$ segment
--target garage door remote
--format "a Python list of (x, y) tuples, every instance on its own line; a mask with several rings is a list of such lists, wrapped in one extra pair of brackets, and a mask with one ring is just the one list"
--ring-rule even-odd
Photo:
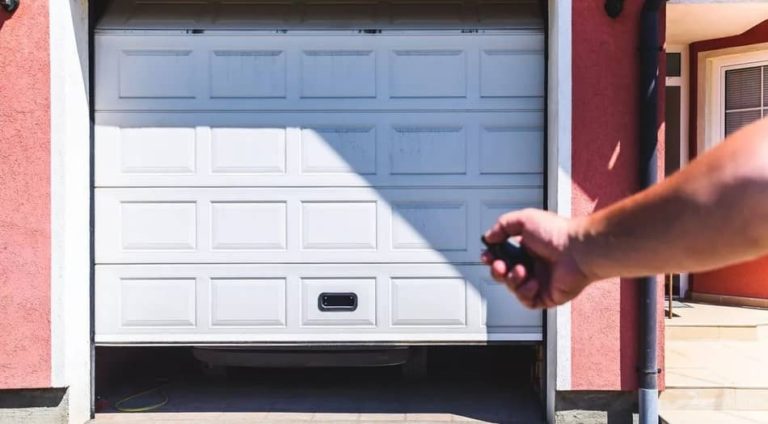
[(500, 243), (489, 243), (483, 235), (481, 238), (482, 243), (486, 246), (489, 253), (496, 259), (503, 260), (506, 264), (508, 273), (516, 264), (521, 264), (525, 267), (527, 275), (530, 276), (533, 270), (534, 261), (533, 258), (524, 247), (514, 244), (508, 240)]

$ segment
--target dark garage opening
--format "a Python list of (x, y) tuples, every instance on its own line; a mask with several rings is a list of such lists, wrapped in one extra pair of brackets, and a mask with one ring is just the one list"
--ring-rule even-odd
[(426, 375), (420, 378), (404, 377), (400, 366), (301, 368), (262, 368), (230, 367), (224, 372), (210, 373), (193, 355), (190, 347), (97, 347), (96, 352), (96, 394), (97, 418), (109, 416), (111, 422), (120, 414), (135, 420), (140, 413), (123, 413), (115, 410), (115, 404), (127, 397), (161, 385), (161, 389), (122, 403), (123, 408), (139, 408), (159, 403), (167, 397), (167, 404), (148, 412), (153, 421), (188, 419), (203, 420), (210, 413), (230, 413), (216, 416), (219, 423), (229, 418), (251, 422), (295, 421), (362, 422), (373, 420), (387, 422), (410, 421), (425, 422), (453, 420), (498, 423), (545, 423), (538, 388), (537, 346), (503, 345), (494, 346), (429, 347)]

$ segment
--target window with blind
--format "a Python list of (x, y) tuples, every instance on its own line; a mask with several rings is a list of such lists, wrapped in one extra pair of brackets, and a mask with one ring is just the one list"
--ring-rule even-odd
[(725, 132), (726, 137), (740, 128), (768, 114), (768, 90), (765, 89), (768, 82), (768, 65), (757, 66), (725, 70), (725, 108), (724, 112)]

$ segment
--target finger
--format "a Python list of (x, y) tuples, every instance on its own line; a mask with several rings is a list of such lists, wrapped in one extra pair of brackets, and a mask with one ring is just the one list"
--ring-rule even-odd
[(516, 264), (513, 268), (508, 274), (507, 278), (513, 285), (515, 289), (518, 287), (528, 278), (528, 274), (524, 266), (520, 264)]
[(522, 297), (516, 293), (515, 294), (519, 302), (526, 308), (530, 309), (534, 309), (535, 307), (535, 303), (534, 299), (533, 299)]
[(506, 275), (507, 271), (505, 262), (501, 260), (494, 260), (491, 265), (491, 274), (495, 281), (499, 282), (506, 283)]
[(547, 309), (556, 306), (547, 295), (540, 290), (534, 297), (534, 309)]
[(487, 250), (482, 252), (481, 256), (481, 260), (484, 264), (489, 265), (493, 264), (494, 259), (493, 255), (489, 252)]
[(514, 292), (523, 305), (531, 309), (535, 308), (538, 303), (536, 297), (540, 286), (539, 282), (535, 279), (529, 279), (516, 288), (515, 287)]
[(485, 234), (486, 240), (490, 243), (497, 243), (505, 241), (510, 237), (520, 235), (523, 230), (523, 223), (524, 211), (513, 211), (500, 216), (497, 221)]
[(551, 289), (547, 288), (542, 288), (537, 296), (539, 302), (543, 308), (549, 308), (557, 306), (558, 304), (554, 298), (554, 294), (553, 294)]

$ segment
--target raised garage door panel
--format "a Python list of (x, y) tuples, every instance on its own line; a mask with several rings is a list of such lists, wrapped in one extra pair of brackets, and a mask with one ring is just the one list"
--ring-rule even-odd
[[(496, 340), (541, 340), (541, 314), (523, 309), (502, 287), (490, 281), (486, 268), (478, 263), (481, 232), (506, 210), (543, 204), (544, 53), (542, 33), (537, 30), (464, 33), (457, 31), (386, 32), (374, 35), (349, 32), (225, 33), (100, 32), (96, 38), (95, 220), (96, 300), (96, 342), (101, 343), (187, 343), (396, 341), (453, 342)], [(354, 292), (359, 303), (355, 311), (321, 312), (316, 299), (323, 292)], [(171, 3), (151, 7), (173, 8)]]
[(96, 262), (103, 263), (350, 262), (476, 262), (482, 247), (478, 236), (492, 224), (499, 214), (511, 209), (539, 206), (542, 202), (540, 189), (486, 188), (447, 189), (333, 188), (160, 188), (150, 189), (104, 188), (96, 192), (96, 208), (99, 218), (96, 223)]
[(538, 31), (521, 31), (505, 34), (491, 33), (467, 35), (457, 31), (439, 35), (422, 32), (399, 36), (397, 32), (371, 36), (344, 34), (323, 36), (313, 35), (222, 35), (123, 35), (111, 33), (100, 34), (95, 41), (100, 53), (96, 63), (96, 107), (98, 111), (125, 110), (310, 110), (354, 109), (359, 110), (446, 109), (542, 109), (544, 89), (544, 36)]
[(335, 113), (261, 112), (198, 113), (142, 112), (100, 112), (96, 135), (96, 187), (120, 186), (145, 187), (170, 186), (313, 186), (318, 187), (341, 186), (502, 186), (541, 187), (543, 171), (543, 117), (540, 111), (493, 111), (468, 113), (463, 111), (377, 112), (355, 110)]
[[(458, 266), (448, 264), (268, 265), (130, 265), (96, 266), (96, 342), (101, 343), (140, 342), (214, 342), (429, 341), (541, 340), (541, 316), (523, 307), (498, 284), (492, 281), (484, 265)], [(318, 295), (323, 292), (355, 292), (358, 296), (358, 309), (353, 312), (319, 313), (317, 309)]]

